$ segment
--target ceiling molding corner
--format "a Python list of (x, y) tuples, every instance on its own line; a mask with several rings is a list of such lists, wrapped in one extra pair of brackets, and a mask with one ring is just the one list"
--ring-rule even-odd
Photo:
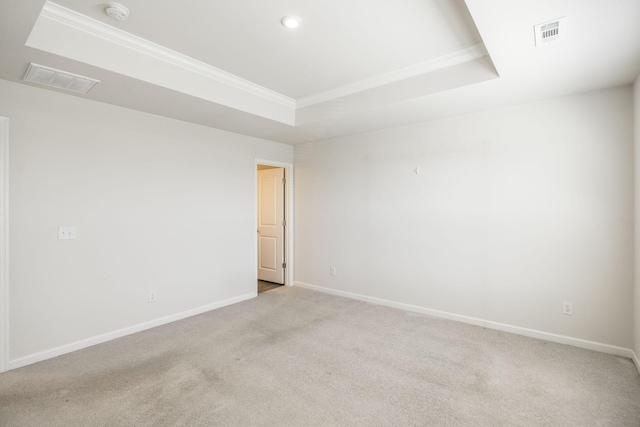
[(422, 75), (477, 59), (488, 55), (487, 49), (483, 43), (479, 43), (470, 47), (397, 70), (375, 76), (350, 84), (326, 91), (321, 92), (297, 99), (296, 105), (298, 109), (303, 108), (360, 92)]
[(215, 81), (294, 110), (297, 104), (294, 99), (212, 66), (203, 62), (127, 32), (47, 0), (44, 5), (40, 15), (63, 24), (84, 32), (92, 36), (103, 38), (144, 55), (150, 56), (192, 72), (197, 73)]

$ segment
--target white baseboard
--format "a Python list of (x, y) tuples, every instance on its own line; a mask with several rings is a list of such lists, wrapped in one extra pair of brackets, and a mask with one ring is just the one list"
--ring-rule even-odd
[(620, 347), (547, 332), (510, 325), (492, 321), (421, 307), (378, 298), (322, 287), (301, 282), (296, 282), (296, 286), (298, 286), (325, 293), (404, 310), (418, 313), (434, 317), (457, 321), (482, 327), (539, 339), (552, 342), (571, 345), (577, 347), (628, 358), (634, 360), (636, 367), (640, 368), (640, 364), (634, 352), (630, 349)]
[(139, 332), (200, 314), (247, 300), (257, 296), (257, 292), (252, 292), (186, 311), (132, 326), (90, 338), (66, 345), (61, 346), (17, 359), (8, 361), (8, 370), (15, 369), (89, 347)]
[(632, 359), (637, 369), (639, 374), (640, 374), (640, 359), (639, 359), (637, 354), (636, 353), (632, 351)]

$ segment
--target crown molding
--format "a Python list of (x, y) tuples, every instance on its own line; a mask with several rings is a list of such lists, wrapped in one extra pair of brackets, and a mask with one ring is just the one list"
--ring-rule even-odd
[(297, 99), (296, 104), (297, 108), (303, 108), (325, 102), (382, 86), (422, 75), (480, 58), (488, 55), (488, 51), (483, 43), (479, 43), (470, 47), (397, 70), (375, 76), (350, 84), (326, 91), (321, 92)]
[(47, 18), (82, 31), (92, 36), (103, 38), (144, 55), (150, 56), (186, 70), (190, 72), (197, 73), (218, 82), (266, 100), (292, 109), (296, 109), (296, 100), (222, 70), (195, 59), (119, 29), (47, 0), (40, 15)]
[[(167, 88), (291, 126), (323, 119), (323, 114), (305, 108), (383, 87), (417, 77), (427, 77), (429, 73), (481, 58), (489, 54), (482, 43), (394, 71), (378, 75), (325, 91), (294, 99), (193, 58), (127, 32), (103, 22), (47, 0), (25, 45), (32, 47)], [(98, 55), (102, 48), (111, 55)], [(306, 118), (302, 123), (298, 120), (301, 116)]]

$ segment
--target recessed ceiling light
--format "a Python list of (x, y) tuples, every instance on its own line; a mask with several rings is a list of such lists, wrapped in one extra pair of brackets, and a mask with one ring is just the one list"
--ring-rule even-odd
[(105, 11), (108, 16), (119, 21), (125, 21), (129, 16), (129, 9), (125, 6), (119, 3), (115, 2), (109, 2), (105, 4)]
[(301, 19), (295, 16), (287, 16), (283, 18), (282, 18), (281, 22), (283, 26), (289, 29), (295, 29), (299, 27), (301, 23)]

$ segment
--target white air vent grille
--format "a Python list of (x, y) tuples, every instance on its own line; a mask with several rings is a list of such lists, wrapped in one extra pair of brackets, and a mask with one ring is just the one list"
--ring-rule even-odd
[(564, 40), (566, 32), (566, 17), (558, 19), (540, 24), (534, 26), (536, 47), (550, 44)]
[(31, 82), (73, 92), (85, 94), (95, 86), (100, 81), (94, 79), (43, 66), (37, 64), (31, 63), (24, 77), (25, 81)]

